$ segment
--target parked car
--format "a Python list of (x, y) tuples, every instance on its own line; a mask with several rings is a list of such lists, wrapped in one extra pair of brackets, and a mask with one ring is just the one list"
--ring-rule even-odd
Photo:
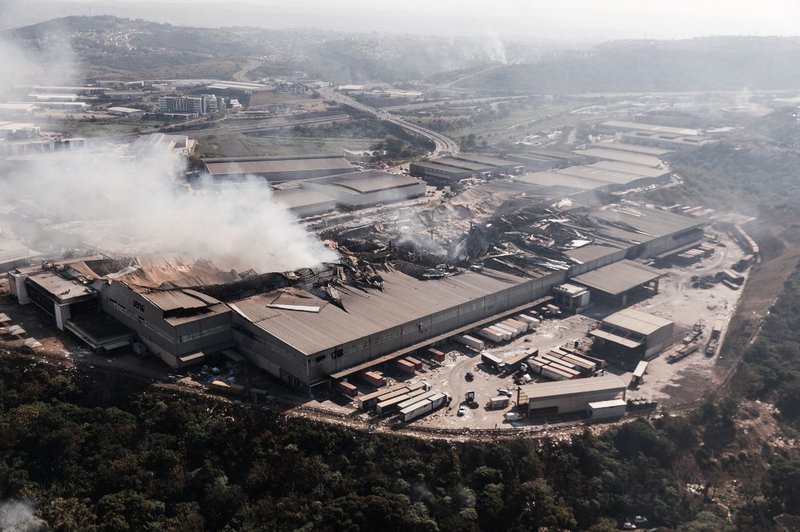
[(474, 380), (474, 376), (472, 372), (467, 372), (465, 375), (465, 380), (469, 382), (473, 381)]
[(466, 406), (463, 405), (458, 408), (457, 415), (458, 416), (460, 417), (465, 415), (466, 413)]

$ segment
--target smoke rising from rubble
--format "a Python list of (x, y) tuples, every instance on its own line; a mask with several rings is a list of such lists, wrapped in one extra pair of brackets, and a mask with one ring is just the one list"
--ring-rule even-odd
[[(220, 268), (264, 272), (317, 266), (322, 262), (336, 260), (337, 256), (298, 224), (287, 208), (273, 199), (269, 188), (263, 180), (253, 178), (242, 186), (210, 187), (205, 179), (193, 190), (181, 182), (184, 163), (170, 153), (156, 151), (132, 158), (126, 157), (125, 147), (97, 141), (91, 149), (56, 152), (12, 164), (6, 174), (0, 204), (0, 229), (10, 236), (19, 238), (38, 251), (53, 254), (73, 248), (87, 248), (117, 254), (134, 255), (150, 253), (181, 254), (211, 261)], [(20, 83), (49, 85), (77, 79), (72, 73), (69, 49), (66, 45), (48, 59), (62, 62), (61, 68), (53, 68), (45, 58), (49, 48), (38, 54), (26, 52), (8, 43), (0, 43), (3, 71), (9, 73), (0, 87), (0, 95)]]

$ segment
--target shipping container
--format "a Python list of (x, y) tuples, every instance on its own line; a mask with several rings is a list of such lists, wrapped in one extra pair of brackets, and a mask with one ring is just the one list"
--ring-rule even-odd
[(383, 376), (380, 372), (372, 371), (367, 371), (361, 374), (362, 379), (372, 385), (378, 387), (384, 386), (386, 382), (385, 378)]
[(493, 325), (486, 327), (491, 331), (497, 334), (502, 337), (506, 341), (511, 340), (513, 336), (511, 332), (504, 328), (497, 327)]
[(558, 364), (574, 371), (578, 371), (578, 367), (562, 357), (553, 355), (549, 352), (544, 354), (538, 355), (543, 359), (548, 360), (556, 364)]
[(511, 338), (515, 338), (518, 334), (515, 328), (511, 327), (500, 322), (501, 323), (496, 323), (491, 327), (493, 327), (505, 332), (506, 334), (510, 335)]
[(577, 368), (584, 373), (593, 374), (597, 370), (597, 366), (595, 363), (581, 357), (577, 355), (571, 354), (567, 354), (562, 358), (568, 361), (579, 367)]
[(444, 362), (446, 357), (445, 353), (437, 349), (433, 348), (428, 348), (425, 352), (428, 357), (438, 362)]
[(457, 335), (453, 337), (453, 340), (474, 350), (481, 351), (486, 347), (483, 341), (469, 335)]
[(411, 399), (410, 395), (406, 393), (383, 401), (378, 402), (376, 406), (376, 411), (378, 415), (382, 415), (393, 411), (399, 409), (399, 404)]
[(531, 316), (525, 314), (521, 314), (517, 316), (519, 319), (528, 323), (528, 330), (531, 331), (535, 329), (540, 324), (539, 320)]
[(450, 401), (450, 397), (444, 393), (439, 393), (439, 394), (412, 405), (400, 411), (402, 417), (405, 422), (408, 422), (441, 407), (445, 405)]
[(421, 370), (423, 366), (423, 363), (419, 360), (410, 356), (409, 356), (405, 358), (405, 360), (413, 364), (416, 371), (417, 370)]
[(402, 371), (411, 375), (414, 375), (416, 371), (415, 370), (414, 364), (403, 359), (395, 360), (395, 365)]
[(390, 398), (398, 394), (406, 393), (420, 389), (427, 388), (427, 383), (423, 382), (408, 385), (404, 384), (399, 384), (380, 390), (363, 395), (358, 398), (359, 408), (363, 410), (368, 410), (374, 407), (380, 401)]
[(340, 381), (335, 384), (336, 390), (344, 395), (351, 397), (356, 397), (358, 394), (358, 388), (352, 384), (348, 382), (344, 381)]
[(400, 410), (441, 393), (436, 391), (427, 391), (420, 394), (413, 396), (409, 393), (409, 398), (397, 405)]
[(487, 327), (484, 328), (481, 328), (474, 331), (474, 335), (475, 334), (485, 339), (494, 343), (502, 343), (505, 339), (500, 335)]
[(528, 323), (520, 320), (516, 320), (511, 318), (504, 320), (501, 323), (510, 327), (514, 328), (519, 336), (528, 332)]

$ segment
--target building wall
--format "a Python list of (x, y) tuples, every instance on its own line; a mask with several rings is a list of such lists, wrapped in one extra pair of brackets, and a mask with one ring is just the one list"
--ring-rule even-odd
[(645, 353), (644, 358), (648, 360), (655, 357), (662, 352), (673, 343), (674, 329), (674, 324), (672, 323), (658, 329), (647, 337)]
[(123, 283), (113, 282), (103, 288), (101, 296), (101, 308), (112, 317), (134, 331), (142, 342), (170, 366), (175, 367), (180, 365), (180, 357), (203, 351), (213, 351), (233, 346), (233, 339), (230, 327), (231, 312), (215, 313), (199, 316), (194, 320), (174, 326), (164, 319), (162, 311)]
[(529, 416), (532, 412), (535, 416), (535, 410), (550, 408), (557, 408), (557, 413), (560, 414), (588, 411), (588, 404), (592, 402), (619, 399), (624, 399), (624, 387), (622, 390), (618, 389), (603, 390), (572, 395), (541, 398), (530, 397), (528, 408)]

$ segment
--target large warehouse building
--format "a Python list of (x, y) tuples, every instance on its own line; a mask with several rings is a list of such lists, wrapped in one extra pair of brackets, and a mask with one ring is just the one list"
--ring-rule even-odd
[(528, 416), (533, 417), (553, 416), (572, 413), (587, 413), (591, 410), (589, 404), (598, 402), (625, 399), (626, 385), (619, 377), (611, 375), (597, 377), (523, 385), (518, 389), (517, 404), (526, 408)]
[(340, 289), (341, 308), (302, 289), (282, 290), (261, 294), (232, 302), (229, 306), (237, 313), (234, 317), (234, 335), (240, 350), (257, 365), (295, 387), (306, 390), (317, 385), (327, 385), (329, 375), (503, 312), (529, 303), (548, 293), (553, 285), (563, 280), (563, 272), (557, 272), (535, 279), (526, 279), (494, 271), (490, 273), (469, 272), (437, 280), (421, 281), (399, 272), (383, 272), (383, 290)]
[(410, 163), (410, 175), (424, 178), (435, 185), (446, 185), (459, 180), (472, 177), (488, 179), (497, 177), (501, 175), (516, 175), (525, 171), (525, 166), (519, 162), (473, 154), (460, 154), (428, 161)]
[(354, 172), (355, 168), (341, 156), (329, 155), (318, 155), (299, 157), (247, 157), (207, 158), (202, 160), (208, 174), (217, 180), (240, 180), (248, 176), (255, 176), (263, 178), (269, 181), (283, 181), (307, 179), (324, 176)]

